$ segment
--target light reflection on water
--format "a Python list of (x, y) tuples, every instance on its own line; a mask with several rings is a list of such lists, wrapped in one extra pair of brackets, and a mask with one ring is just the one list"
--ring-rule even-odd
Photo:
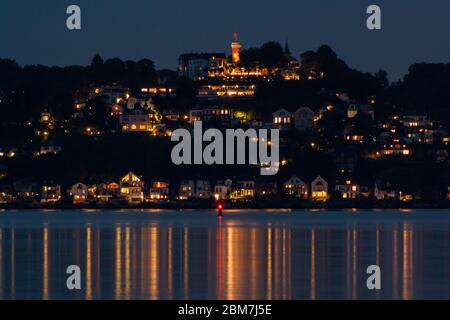
[[(444, 212), (417, 212), (413, 211), (389, 213), (378, 212), (318, 212), (310, 213), (290, 211), (278, 212), (233, 212), (218, 220), (212, 212), (187, 211), (182, 213), (159, 210), (146, 212), (66, 212), (58, 214), (45, 212), (3, 213), (0, 218), (0, 299), (329, 299), (450, 299), (450, 216)], [(82, 268), (82, 290), (73, 292), (66, 289), (66, 267), (75, 264)], [(382, 272), (382, 291), (369, 291), (366, 286), (366, 268), (373, 264), (380, 265)]]

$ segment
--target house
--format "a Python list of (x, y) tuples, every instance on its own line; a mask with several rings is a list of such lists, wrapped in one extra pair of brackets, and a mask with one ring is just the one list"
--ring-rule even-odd
[(203, 109), (196, 108), (189, 111), (189, 122), (192, 123), (195, 121), (217, 121), (224, 125), (230, 125), (233, 117), (233, 111), (230, 107), (216, 106), (211, 106)]
[(157, 202), (160, 201), (167, 201), (169, 198), (169, 183), (162, 181), (154, 181), (151, 186), (150, 190), (149, 191), (149, 195), (148, 200)]
[(0, 204), (4, 204), (12, 202), (14, 198), (12, 193), (9, 192), (4, 190), (5, 191), (0, 191)]
[(410, 156), (412, 152), (405, 139), (393, 138), (388, 138), (390, 139), (385, 139), (384, 144), (383, 144), (381, 149), (381, 153), (384, 157), (395, 156), (401, 156), (406, 157)]
[(40, 147), (39, 155), (54, 154), (55, 154), (59, 153), (62, 149), (62, 147), (58, 145), (44, 145)]
[(345, 178), (347, 179), (340, 179), (336, 182), (335, 187), (335, 191), (339, 193), (343, 199), (355, 199), (361, 196), (365, 197), (369, 197), (369, 189), (367, 186), (363, 186), (359, 184), (354, 180), (350, 178)]
[(67, 191), (68, 193), (71, 197), (74, 204), (79, 203), (83, 203), (87, 201), (88, 197), (88, 188), (85, 184), (81, 183), (76, 183)]
[(141, 88), (140, 92), (141, 92), (142, 95), (146, 95), (152, 97), (158, 96), (165, 97), (175, 97), (176, 95), (176, 88), (174, 87), (166, 87), (160, 86), (158, 87), (147, 87)]
[(61, 186), (53, 183), (54, 182), (48, 182), (50, 183), (45, 183), (42, 185), (41, 196), (41, 203), (53, 203), (59, 201), (61, 198)]
[(108, 202), (115, 198), (118, 198), (120, 195), (120, 184), (116, 182), (112, 182), (108, 183), (103, 183), (99, 185), (98, 184), (97, 190), (96, 197), (99, 201), (104, 202)]
[(206, 180), (197, 180), (196, 183), (195, 193), (195, 197), (198, 199), (207, 199), (211, 198), (212, 192), (211, 194), (211, 189), (210, 182)]
[(281, 128), (286, 128), (290, 126), (292, 122), (293, 117), (292, 113), (284, 109), (280, 109), (278, 110), (272, 114), (273, 118), (273, 124)]
[(120, 196), (127, 201), (132, 204), (136, 204), (141, 203), (144, 199), (144, 182), (141, 177), (139, 177), (132, 172), (130, 172), (123, 176), (120, 182)]
[(228, 179), (224, 181), (218, 181), (216, 185), (214, 187), (214, 198), (217, 200), (222, 200), (227, 198), (231, 192), (232, 188), (232, 180)]
[(255, 195), (255, 181), (253, 180), (243, 180), (241, 181), (237, 181), (235, 185), (233, 187), (232, 192), (230, 196), (230, 199), (235, 200), (247, 200), (253, 198)]
[(29, 181), (23, 180), (15, 180), (13, 183), (13, 187), (15, 194), (16, 197), (21, 200), (34, 199), (38, 197), (39, 193), (39, 188), (37, 183)]
[(197, 96), (198, 100), (211, 100), (235, 98), (243, 99), (245, 100), (251, 98), (255, 95), (255, 85), (204, 85), (199, 88)]
[(381, 200), (396, 199), (397, 197), (397, 193), (395, 190), (389, 189), (389, 190), (380, 186), (377, 184), (375, 184), (374, 191), (374, 196), (377, 200)]
[(311, 200), (316, 201), (323, 201), (323, 202), (327, 201), (328, 197), (328, 183), (320, 176), (319, 176), (311, 182)]
[(113, 85), (111, 86), (104, 86), (93, 88), (93, 90), (90, 94), (90, 99), (91, 99), (97, 96), (103, 96), (108, 99), (107, 100), (106, 102), (111, 104), (118, 103), (122, 101), (123, 97), (126, 97), (129, 93), (129, 89), (117, 85)]
[(172, 121), (176, 121), (180, 120), (180, 115), (177, 111), (173, 110), (164, 110), (162, 113), (162, 115), (165, 120)]
[(344, 148), (346, 149), (341, 149), (335, 152), (334, 159), (338, 172), (343, 173), (347, 173), (354, 172), (352, 171), (356, 168), (358, 161), (358, 156), (355, 150), (351, 148)]
[(180, 77), (186, 77), (192, 80), (202, 80), (210, 74), (214, 75), (215, 73), (219, 72), (224, 69), (226, 61), (226, 57), (225, 53), (189, 53), (180, 55), (179, 59), (179, 63), (178, 72)]
[(52, 115), (48, 112), (45, 111), (41, 113), (40, 118), (40, 123), (44, 124), (48, 124), (48, 125), (52, 124), (53, 120), (53, 119)]
[(347, 116), (349, 119), (353, 118), (358, 114), (364, 114), (368, 115), (373, 121), (375, 118), (375, 114), (373, 106), (369, 104), (352, 104), (348, 107), (347, 112)]
[(286, 195), (294, 197), (298, 197), (304, 199), (308, 199), (309, 194), (308, 191), (308, 185), (299, 178), (298, 177), (294, 175), (283, 184), (283, 188)]
[(310, 108), (306, 107), (300, 107), (294, 114), (294, 124), (296, 129), (300, 131), (309, 131), (313, 130), (314, 126), (314, 113)]
[(433, 122), (430, 120), (428, 116), (424, 115), (407, 115), (402, 117), (401, 123), (402, 123), (404, 127), (409, 128), (430, 128), (433, 126)]
[(195, 182), (192, 180), (182, 180), (180, 183), (178, 199), (183, 200), (194, 198), (195, 194)]
[(268, 180), (263, 181), (259, 180), (256, 184), (256, 193), (260, 196), (266, 196), (275, 195), (278, 193), (277, 190), (278, 187), (277, 182), (273, 181), (266, 179)]
[(154, 110), (140, 109), (134, 109), (126, 113), (119, 116), (120, 122), (122, 128), (122, 132), (154, 132), (156, 128), (155, 124), (157, 123), (156, 117), (156, 113)]

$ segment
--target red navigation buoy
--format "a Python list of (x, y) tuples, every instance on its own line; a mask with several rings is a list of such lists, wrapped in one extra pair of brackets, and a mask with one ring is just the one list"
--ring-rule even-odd
[(222, 203), (218, 203), (217, 206), (218, 217), (222, 217), (223, 215), (223, 205)]

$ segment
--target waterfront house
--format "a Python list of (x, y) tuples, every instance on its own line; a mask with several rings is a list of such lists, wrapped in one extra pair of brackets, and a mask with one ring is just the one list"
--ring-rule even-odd
[(130, 172), (123, 176), (120, 182), (120, 196), (127, 201), (132, 204), (137, 204), (143, 202), (144, 198), (144, 182), (141, 177), (138, 176), (132, 172)]
[(71, 198), (72, 198), (72, 202), (75, 204), (79, 203), (83, 203), (87, 201), (88, 197), (88, 188), (89, 187), (84, 184), (79, 182), (71, 186), (71, 188), (67, 191)]
[(381, 186), (377, 184), (375, 184), (374, 191), (374, 197), (378, 200), (392, 200), (397, 199), (397, 193), (395, 190), (391, 189), (384, 188)]
[(311, 200), (316, 201), (320, 201), (324, 202), (327, 201), (329, 195), (328, 192), (328, 184), (321, 176), (317, 176), (311, 183)]
[(180, 183), (179, 190), (178, 199), (183, 200), (194, 198), (195, 194), (195, 184), (193, 180), (182, 180)]
[(19, 179), (21, 180), (15, 180), (13, 183), (13, 187), (15, 195), (18, 200), (27, 200), (36, 199), (39, 195), (39, 187), (37, 183), (35, 182)]
[(307, 184), (301, 180), (301, 179), (294, 175), (283, 184), (283, 188), (286, 195), (294, 197), (298, 197), (304, 199), (308, 199), (309, 194), (308, 191), (308, 184)]
[(60, 200), (61, 198), (61, 186), (56, 184), (52, 182), (47, 182), (42, 185), (41, 196), (41, 203), (54, 203)]
[(214, 187), (214, 198), (217, 200), (222, 200), (228, 198), (229, 195), (231, 191), (232, 185), (232, 180), (228, 179), (224, 181), (218, 181)]
[(116, 182), (111, 182), (109, 183), (103, 183), (98, 185), (97, 188), (96, 198), (100, 201), (103, 202), (108, 202), (120, 196), (120, 184)]
[(153, 182), (150, 189), (149, 188), (149, 193), (148, 200), (152, 202), (168, 201), (169, 197), (169, 183), (164, 181), (153, 181)]
[(195, 197), (198, 199), (207, 199), (211, 198), (212, 194), (211, 193), (211, 189), (210, 182), (206, 180), (197, 180), (196, 183), (195, 193)]
[(253, 180), (240, 180), (242, 181), (237, 181), (233, 186), (232, 192), (230, 196), (230, 199), (235, 200), (245, 200), (252, 199), (255, 195), (255, 181)]
[(269, 179), (260, 178), (256, 183), (256, 193), (260, 196), (265, 196), (276, 195), (278, 192), (277, 188), (278, 188), (277, 182)]
[(355, 180), (350, 178), (343, 178), (337, 180), (335, 186), (335, 191), (339, 193), (343, 200), (344, 199), (355, 199), (362, 196), (363, 197), (368, 198), (370, 194), (370, 192), (369, 187), (361, 185)]

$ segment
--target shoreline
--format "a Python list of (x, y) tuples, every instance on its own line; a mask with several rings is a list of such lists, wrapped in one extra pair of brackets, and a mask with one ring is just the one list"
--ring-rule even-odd
[[(450, 201), (442, 201), (433, 203), (418, 201), (405, 202), (399, 201), (357, 201), (337, 202), (330, 201), (326, 203), (319, 203), (305, 202), (301, 203), (295, 202), (285, 202), (281, 201), (276, 203), (256, 201), (242, 202), (222, 202), (225, 209), (243, 210), (248, 209), (274, 210), (293, 209), (324, 209), (328, 210), (351, 209), (450, 209)], [(0, 204), (0, 210), (44, 210), (48, 209), (65, 210), (115, 210), (138, 209), (183, 210), (216, 210), (216, 203), (212, 201), (198, 201), (194, 202), (172, 203), (150, 203), (134, 204), (112, 203), (87, 203), (83, 204), (61, 203), (48, 204), (34, 203), (14, 203)]]

